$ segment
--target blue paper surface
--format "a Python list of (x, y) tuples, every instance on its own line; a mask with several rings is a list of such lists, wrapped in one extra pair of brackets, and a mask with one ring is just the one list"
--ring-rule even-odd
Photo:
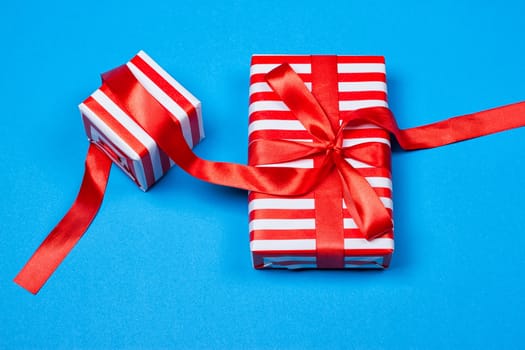
[(82, 175), (87, 142), (76, 105), (100, 85), (99, 74), (127, 61), (142, 48), (202, 102), (206, 137), (195, 152), (206, 159), (246, 162), (249, 61), (253, 53), (385, 55), (390, 104), (402, 128), (416, 126), (525, 99), (525, 1), (462, 3), (450, 0), (420, 2), (346, 1), (185, 2), (132, 0), (119, 2), (8, 2), (0, 12), (2, 125), (0, 132), (1, 193), (0, 348), (106, 349), (132, 348), (295, 349), (519, 348), (522, 344), (525, 285), (523, 198), (525, 194), (525, 129), (518, 129), (432, 150), (393, 153), (396, 248), (390, 269), (383, 271), (255, 271), (250, 262), (246, 192), (201, 183), (175, 168), (146, 194), (141, 191), (117, 168), (113, 168), (103, 206), (87, 233), (36, 297), (14, 284), (11, 280), (74, 201)]

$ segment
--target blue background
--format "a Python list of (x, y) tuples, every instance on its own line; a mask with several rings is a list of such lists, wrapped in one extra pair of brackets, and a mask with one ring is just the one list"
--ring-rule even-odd
[(207, 138), (195, 151), (207, 159), (246, 162), (249, 61), (252, 53), (301, 53), (374, 54), (386, 56), (390, 103), (401, 127), (410, 127), (525, 99), (525, 2), (521, 1), (286, 1), (185, 2), (128, 0), (119, 3), (106, 1), (6, 2), (0, 12), (0, 58), (1, 144), (0, 348), (227, 348), (300, 348), (400, 349), (413, 348), (520, 348), (523, 343), (525, 300), (524, 216), (525, 128), (436, 149), (407, 153), (397, 150), (393, 156), (396, 238), (396, 252), (390, 269), (380, 272), (332, 271), (255, 271), (251, 266), (247, 225), (247, 202), (245, 192), (203, 184), (175, 168), (148, 193), (142, 193), (120, 170), (113, 168), (103, 208), (85, 236), (36, 297), (14, 284), (11, 280), (73, 202), (80, 183), (87, 143), (76, 105), (99, 86), (99, 74), (127, 61), (142, 48), (202, 101)]

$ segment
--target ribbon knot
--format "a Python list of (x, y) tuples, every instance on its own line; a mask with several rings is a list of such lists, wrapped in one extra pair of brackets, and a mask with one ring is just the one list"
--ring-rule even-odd
[(340, 155), (343, 150), (343, 134), (342, 129), (341, 127), (333, 140), (325, 143), (326, 144), (325, 148), (327, 156), (329, 154), (335, 153)]

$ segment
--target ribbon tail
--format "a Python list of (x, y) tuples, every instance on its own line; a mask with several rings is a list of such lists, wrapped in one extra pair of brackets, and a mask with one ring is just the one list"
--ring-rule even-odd
[(347, 209), (358, 227), (368, 240), (371, 240), (379, 237), (393, 229), (392, 220), (389, 213), (380, 200), (376, 193), (367, 181), (349, 164), (340, 155), (333, 155), (333, 158), (340, 175), (343, 186), (343, 196)]
[(525, 101), (490, 109), (474, 113), (458, 116), (434, 123), (406, 129), (399, 129), (392, 113), (387, 107), (376, 107), (360, 109), (348, 116), (344, 123), (365, 122), (372, 123), (385, 129), (394, 135), (401, 147), (406, 150), (413, 150), (433, 148), (499, 132), (525, 126)]
[(95, 217), (102, 202), (109, 176), (112, 162), (108, 157), (93, 144), (90, 144), (85, 163), (85, 171), (79, 193), (72, 206), (63, 218), (42, 243), (13, 281), (33, 294), (38, 292), (81, 238)]

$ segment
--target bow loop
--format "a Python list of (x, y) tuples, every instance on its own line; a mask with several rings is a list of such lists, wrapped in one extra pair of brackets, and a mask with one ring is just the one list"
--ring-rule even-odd
[(316, 141), (325, 142), (330, 142), (334, 140), (335, 134), (332, 128), (328, 117), (322, 107), (317, 100), (307, 88), (302, 80), (288, 64), (282, 64), (268, 73), (266, 79), (271, 88), (279, 95), (292, 112)]

